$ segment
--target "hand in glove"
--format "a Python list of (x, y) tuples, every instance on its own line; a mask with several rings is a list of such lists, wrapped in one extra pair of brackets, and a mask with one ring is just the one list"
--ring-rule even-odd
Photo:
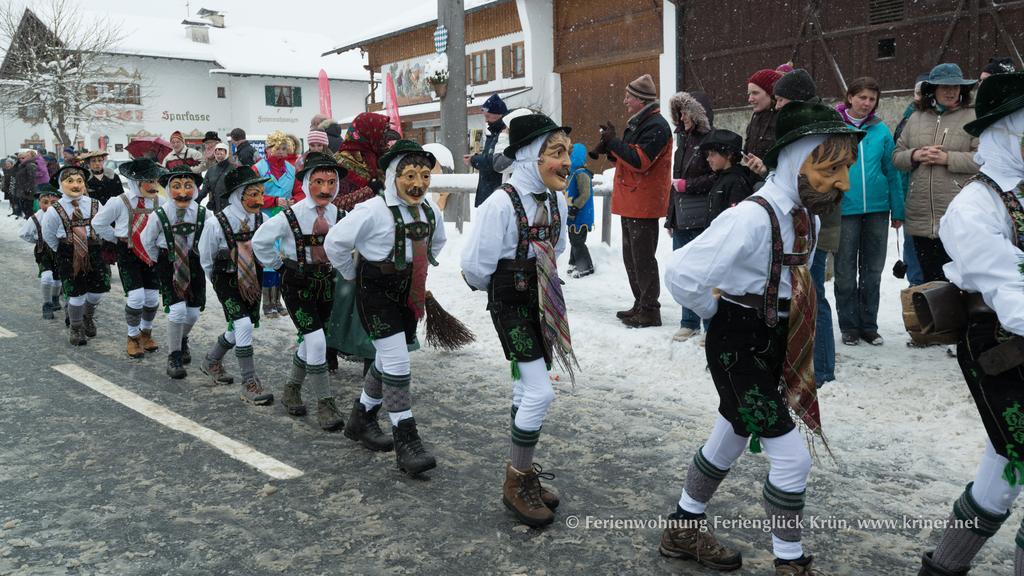
[(616, 138), (616, 130), (613, 124), (608, 120), (605, 125), (599, 125), (601, 130), (601, 138), (602, 142), (606, 145), (612, 140)]
[(575, 220), (580, 210), (580, 208), (570, 205), (568, 208), (568, 220)]

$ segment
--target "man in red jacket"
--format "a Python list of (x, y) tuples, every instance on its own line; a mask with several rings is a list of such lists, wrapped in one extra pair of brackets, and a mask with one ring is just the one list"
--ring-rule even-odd
[(627, 84), (625, 97), (623, 102), (631, 116), (621, 139), (616, 137), (615, 129), (610, 122), (601, 128), (602, 148), (607, 151), (609, 160), (615, 163), (615, 174), (611, 204), (611, 212), (620, 216), (622, 229), (623, 258), (634, 300), (630, 309), (617, 312), (617, 317), (628, 326), (638, 328), (661, 325), (659, 297), (660, 283), (657, 260), (655, 256), (659, 235), (659, 218), (666, 216), (671, 178), (671, 130), (665, 118), (661, 116), (655, 83), (648, 73)]

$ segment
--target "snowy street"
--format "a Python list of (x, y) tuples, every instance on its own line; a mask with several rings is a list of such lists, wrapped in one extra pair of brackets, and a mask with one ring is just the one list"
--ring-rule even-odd
[[(16, 237), (19, 224), (0, 203), (0, 240), (6, 297), (0, 300), (0, 436), (0, 482), (7, 496), (0, 500), (0, 574), (425, 574), (448, 573), (555, 574), (708, 574), (709, 570), (658, 556), (659, 519), (674, 509), (688, 464), (710, 430), (718, 400), (698, 342), (671, 343), (680, 309), (662, 289), (662, 328), (626, 329), (613, 315), (631, 300), (620, 255), (617, 217), (611, 248), (591, 239), (597, 272), (589, 278), (567, 280), (565, 291), (574, 345), (582, 369), (575, 391), (562, 376), (535, 455), (563, 497), (553, 525), (541, 532), (519, 525), (501, 504), (501, 484), (508, 443), (509, 373), (480, 292), (470, 292), (459, 275), (459, 256), (465, 236), (448, 224), (449, 241), (427, 283), (441, 303), (476, 332), (478, 342), (454, 354), (425, 348), (412, 356), (414, 410), (423, 438), (438, 458), (438, 468), (419, 481), (397, 472), (393, 454), (371, 454), (340, 435), (321, 432), (312, 418), (289, 418), (279, 404), (260, 409), (240, 402), (235, 386), (210, 387), (194, 362), (185, 381), (166, 379), (162, 349), (137, 362), (124, 356), (123, 294), (117, 281), (99, 308), (99, 336), (81, 349), (70, 347), (61, 322), (39, 320), (38, 287), (30, 246)], [(838, 345), (837, 379), (820, 392), (824, 426), (836, 463), (820, 450), (808, 486), (804, 544), (824, 571), (851, 575), (912, 574), (973, 472), (985, 445), (980, 420), (955, 362), (942, 347), (908, 349), (900, 315), (899, 291), (905, 284), (888, 273), (897, 256), (891, 235), (879, 321), (884, 347)], [(755, 524), (763, 518), (761, 486), (768, 469), (765, 456), (744, 454), (708, 507), (719, 537), (743, 551), (745, 565), (736, 574), (765, 574), (771, 570), (770, 536)], [(302, 472), (294, 479), (276, 480), (195, 438), (140, 415), (52, 368), (69, 363)], [(257, 364), (266, 386), (279, 395), (296, 339), (289, 319), (264, 320), (255, 337)], [(1015, 512), (979, 555), (972, 574), (1004, 574), (1012, 570), (1012, 545), (1021, 513)], [(224, 324), (219, 304), (211, 302), (192, 335), (193, 355), (205, 352)], [(346, 412), (358, 389), (359, 366), (344, 361), (333, 382)], [(663, 266), (670, 252), (671, 240), (663, 235), (657, 253)], [(154, 337), (163, 347), (166, 319), (158, 315)]]

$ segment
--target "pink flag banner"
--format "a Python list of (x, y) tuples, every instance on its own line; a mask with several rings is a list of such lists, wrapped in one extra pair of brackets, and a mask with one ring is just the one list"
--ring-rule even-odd
[(385, 104), (390, 121), (391, 128), (396, 131), (399, 135), (403, 134), (398, 108), (396, 88), (392, 75), (389, 72), (386, 76), (385, 97)]
[(332, 108), (329, 81), (325, 70), (321, 69), (318, 76), (319, 84), (319, 93), (320, 113), (328, 117), (332, 117)]

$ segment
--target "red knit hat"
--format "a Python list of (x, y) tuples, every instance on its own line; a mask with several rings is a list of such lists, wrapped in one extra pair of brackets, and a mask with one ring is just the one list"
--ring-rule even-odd
[(766, 92), (770, 96), (774, 96), (774, 84), (781, 78), (782, 74), (776, 70), (768, 69), (760, 69), (748, 78), (748, 82), (756, 85)]

